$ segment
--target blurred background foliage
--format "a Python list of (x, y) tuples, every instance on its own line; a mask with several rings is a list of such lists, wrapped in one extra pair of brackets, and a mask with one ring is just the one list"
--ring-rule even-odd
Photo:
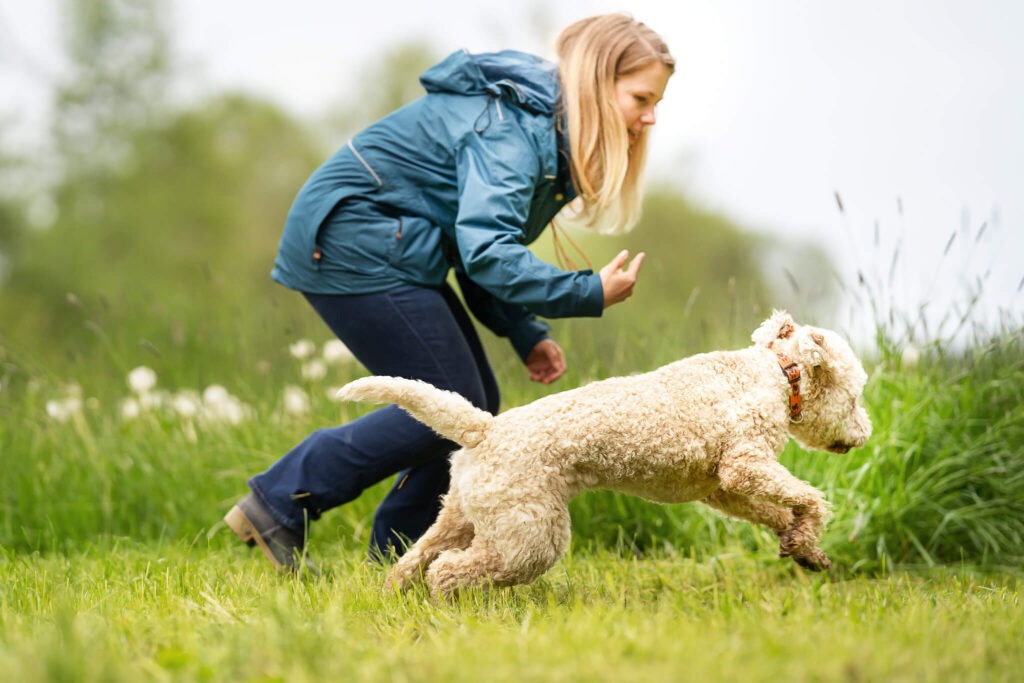
[[(402, 44), (351, 68), (354, 97), (341, 98), (325, 88), (325, 117), (315, 121), (299, 120), (279, 105), (241, 92), (215, 94), (199, 100), (176, 97), (186, 79), (179, 69), (165, 3), (160, 0), (77, 0), (64, 3), (64, 46), (70, 70), (53, 90), (53, 118), (47, 143), (29, 155), (15, 153), (0, 116), (0, 178), (11, 181), (0, 183), (0, 332), (9, 348), (29, 349), (55, 373), (72, 364), (77, 373), (122, 371), (141, 362), (157, 365), (162, 377), (192, 383), (211, 367), (253, 368), (300, 335), (324, 339), (327, 333), (295, 294), (271, 283), (269, 273), (283, 221), (295, 193), (314, 168), (358, 129), (422, 93), (416, 77), (439, 57), (424, 43)], [(642, 223), (628, 236), (609, 238), (571, 229), (570, 234), (597, 269), (622, 247), (649, 255), (635, 297), (597, 321), (553, 321), (560, 339), (585, 337), (598, 346), (621, 350), (635, 336), (668, 336), (664, 359), (638, 359), (642, 368), (714, 345), (741, 344), (770, 308), (785, 307), (799, 314), (827, 309), (830, 297), (827, 259), (813, 247), (777, 259), (778, 250), (764, 238), (692, 202), (669, 178), (652, 179)], [(534, 247), (542, 258), (554, 262), (549, 235)], [(821, 284), (804, 293), (794, 286), (806, 273)]]

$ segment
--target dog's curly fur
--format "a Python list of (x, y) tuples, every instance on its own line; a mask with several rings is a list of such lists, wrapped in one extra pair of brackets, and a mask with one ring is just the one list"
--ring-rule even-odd
[[(460, 396), (419, 381), (387, 377), (364, 377), (343, 387), (338, 394), (344, 399), (394, 403), (463, 447), (451, 456), (452, 483), (437, 521), (394, 566), (387, 584), (398, 589), (423, 576), (434, 595), (446, 596), (464, 586), (508, 585), (533, 582), (566, 552), (570, 537), (569, 501), (584, 489), (603, 488), (626, 492), (665, 504), (698, 500), (726, 513), (771, 528), (780, 538), (780, 554), (814, 570), (831, 566), (818, 544), (828, 506), (819, 491), (790, 474), (776, 459), (791, 436), (806, 447), (843, 453), (866, 442), (872, 427), (860, 400), (867, 374), (846, 341), (832, 331), (796, 324), (786, 312), (777, 311), (752, 334), (753, 346), (740, 350), (700, 354), (640, 375), (607, 379), (546, 397), (495, 416), (475, 408)], [(804, 403), (799, 421), (790, 420), (788, 379), (780, 369), (779, 352), (799, 364)]]

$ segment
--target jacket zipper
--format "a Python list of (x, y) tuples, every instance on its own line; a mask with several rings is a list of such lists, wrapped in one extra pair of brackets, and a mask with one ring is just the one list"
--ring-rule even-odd
[(383, 183), (380, 177), (356, 149), (351, 139), (346, 143), (353, 153), (360, 162), (373, 177), (377, 183), (378, 187), (382, 187)]

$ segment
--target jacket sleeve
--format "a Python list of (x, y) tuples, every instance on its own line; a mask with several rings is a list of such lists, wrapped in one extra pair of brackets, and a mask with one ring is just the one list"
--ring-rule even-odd
[(520, 358), (525, 362), (529, 354), (537, 343), (549, 336), (550, 326), (540, 320), (524, 306), (504, 302), (492, 296), (469, 278), (458, 265), (455, 269), (456, 278), (466, 304), (474, 316), (497, 336), (507, 337)]
[(565, 272), (537, 258), (524, 244), (524, 226), (529, 215), (532, 198), (541, 174), (538, 156), (526, 136), (514, 121), (495, 122), (481, 133), (474, 131), (464, 136), (456, 152), (459, 206), (455, 224), (455, 235), (458, 252), (468, 278), (492, 296), (505, 303), (524, 307), (533, 313), (550, 318), (573, 317), (599, 317), (603, 310), (603, 289), (599, 275), (590, 270)]

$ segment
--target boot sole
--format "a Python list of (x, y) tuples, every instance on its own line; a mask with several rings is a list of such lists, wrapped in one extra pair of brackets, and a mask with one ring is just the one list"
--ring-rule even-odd
[(265, 557), (274, 567), (278, 573), (285, 573), (292, 570), (280, 562), (274, 555), (263, 538), (241, 508), (235, 506), (224, 516), (224, 521), (240, 540), (250, 547), (256, 546), (260, 548)]

